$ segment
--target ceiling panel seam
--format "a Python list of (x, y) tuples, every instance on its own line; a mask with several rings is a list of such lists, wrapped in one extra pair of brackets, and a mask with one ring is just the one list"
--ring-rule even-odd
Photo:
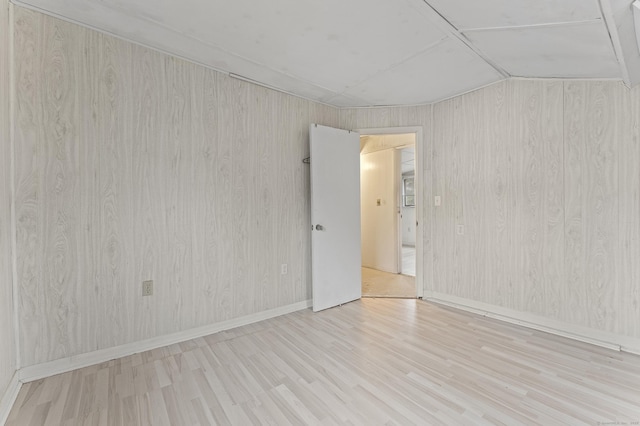
[(611, 5), (609, 0), (599, 0), (598, 2), (603, 19), (603, 22), (613, 48), (617, 61), (618, 62), (624, 83), (627, 87), (631, 87), (631, 82), (628, 68), (627, 67), (624, 55)]
[(504, 78), (510, 77), (509, 73), (478, 48), (447, 19), (426, 0), (422, 0), (426, 6), (430, 10), (431, 20), (439, 21), (440, 26), (451, 35), (453, 36), (452, 39), (457, 40), (469, 49), (481, 59), (490, 66)]
[[(252, 32), (239, 21), (224, 31), (198, 31), (210, 27), (211, 20), (206, 18), (192, 22), (191, 18), (198, 7), (190, 8), (173, 21), (170, 15), (178, 9), (165, 8), (156, 13), (146, 14), (154, 0), (139, 1), (139, 7), (117, 0), (8, 0), (13, 4), (97, 31), (259, 86), (339, 109), (362, 107), (429, 105), (480, 89), (474, 85), (490, 79), (470, 77), (484, 73), (500, 80), (515, 78), (551, 79), (622, 80), (629, 87), (638, 80), (640, 63), (633, 28), (629, 27), (629, 4), (634, 0), (590, 0), (588, 15), (580, 0), (565, 0), (576, 7), (553, 7), (560, 0), (550, 0), (515, 8), (498, 6), (502, 0), (489, 0), (478, 8), (467, 8), (461, 0), (409, 0), (392, 6), (394, 10), (409, 5), (398, 17), (417, 16), (401, 22), (416, 24), (386, 43), (383, 49), (369, 37), (344, 38), (344, 48), (334, 55), (330, 27), (308, 27), (304, 31), (314, 30), (316, 44), (295, 46), (308, 48), (301, 54), (286, 51), (281, 38), (271, 39), (270, 50), (252, 50), (248, 44), (258, 36), (258, 30)], [(355, 65), (357, 61), (366, 58), (363, 66), (341, 69), (339, 58)], [(330, 61), (320, 64), (314, 57), (319, 52), (315, 47), (323, 48)], [(236, 8), (220, 8), (221, 18), (233, 16)], [(279, 34), (294, 36), (303, 28), (295, 30), (282, 29)], [(334, 68), (331, 76), (324, 78), (322, 65)], [(413, 86), (423, 83), (431, 82), (419, 94)], [(273, 4), (285, 5), (287, 0), (275, 0)], [(475, 67), (463, 66), (460, 57)], [(273, 17), (275, 24), (288, 22)], [(373, 29), (378, 36), (381, 30), (376, 24)], [(288, 67), (306, 59), (299, 67)], [(458, 7), (451, 8), (446, 4), (450, 1)], [(321, 25), (329, 21), (315, 19)], [(394, 31), (394, 27), (389, 25), (387, 31)], [(552, 13), (557, 9), (565, 13)]]
[(413, 54), (408, 56), (397, 62), (361, 80), (354, 84), (347, 87), (341, 92), (337, 95), (341, 96), (352, 97), (352, 95), (346, 94), (346, 92), (363, 84), (377, 77), (381, 74), (385, 73), (394, 69), (411, 60), (428, 52), (429, 51), (434, 49), (446, 41), (452, 39), (448, 36), (445, 37), (437, 41), (432, 43), (425, 48)]
[(602, 21), (602, 19), (599, 18), (595, 19), (575, 21), (568, 21), (548, 23), (509, 26), (487, 27), (470, 28), (460, 29), (459, 31), (463, 33), (474, 32), (490, 31), (507, 30), (528, 29), (543, 28), (549, 28), (563, 26), (570, 26), (588, 24), (592, 24), (597, 23)]

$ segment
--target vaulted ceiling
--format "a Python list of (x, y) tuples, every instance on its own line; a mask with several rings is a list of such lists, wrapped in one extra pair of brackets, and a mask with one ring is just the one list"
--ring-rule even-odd
[(355, 106), (423, 104), (450, 97), (510, 77), (619, 79), (632, 86), (640, 81), (640, 55), (636, 43), (631, 0), (235, 0), (12, 0), (16, 4), (35, 9), (184, 58), (232, 75), (304, 97), (340, 107)]

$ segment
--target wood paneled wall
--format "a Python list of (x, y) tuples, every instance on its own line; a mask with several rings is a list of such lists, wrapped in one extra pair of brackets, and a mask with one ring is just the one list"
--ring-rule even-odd
[(10, 63), (9, 8), (8, 0), (0, 0), (0, 343), (0, 386), (0, 401), (16, 369), (16, 352), (14, 342), (13, 307), (13, 293), (11, 243), (11, 201), (10, 172), (11, 168), (10, 119), (9, 104), (10, 100), (9, 71)]
[[(640, 164), (640, 87), (630, 90), (618, 82), (510, 80), (433, 105), (433, 125), (428, 107), (355, 109), (341, 110), (341, 127), (350, 128), (425, 125), (425, 190), (442, 197), (441, 207), (431, 207), (433, 198), (425, 193), (425, 224), (431, 223), (433, 245), (425, 236), (425, 290), (468, 299), (619, 335), (640, 338)], [(464, 225), (464, 235), (458, 235), (457, 225)], [(430, 252), (433, 260), (432, 276), (429, 271)]]
[[(425, 238), (425, 289), (541, 316), (602, 331), (640, 338), (640, 130), (640, 88), (630, 90), (617, 82), (511, 80), (433, 105), (433, 126), (429, 127), (429, 110), (422, 110), (423, 118), (406, 119), (416, 108), (353, 109), (341, 111), (341, 126), (348, 128), (395, 126), (401, 116), (403, 125), (425, 125), (425, 186), (443, 198), (441, 207), (430, 207), (433, 198), (426, 196), (424, 224), (431, 223), (433, 243), (433, 279), (429, 273), (429, 238)], [(458, 225), (464, 225), (464, 235), (457, 234)]]
[[(15, 8), (16, 131), (17, 245), (22, 359), (25, 366), (168, 334), (310, 299), (309, 169), (300, 161), (308, 155), (308, 125), (313, 122), (337, 127), (338, 110), (243, 82), (190, 63), (37, 13)], [(141, 297), (141, 281), (154, 279), (154, 296)], [(288, 263), (288, 275), (279, 275), (281, 263)]]
[[(640, 164), (638, 128), (640, 117), (640, 89), (629, 90), (619, 83), (579, 81), (553, 82), (516, 80), (502, 83), (434, 105), (434, 193), (443, 196), (442, 207), (436, 208), (434, 232), (434, 291), (466, 298), (620, 335), (640, 337)], [(460, 224), (465, 225), (465, 235), (457, 235), (455, 227)]]
[[(420, 166), (424, 177), (423, 266), (425, 289), (633, 337), (640, 337), (640, 95), (640, 89), (629, 90), (615, 82), (506, 81), (432, 106), (338, 110), (239, 81), (196, 65), (30, 11), (15, 8), (15, 148), (18, 271), (22, 362), (26, 366), (175, 332), (305, 300), (310, 297), (309, 172), (300, 160), (308, 155), (307, 130), (310, 122), (352, 129), (422, 125), (425, 131)], [(10, 292), (10, 252), (8, 191), (0, 206), (1, 292)], [(0, 154), (4, 174), (9, 172), (8, 120), (0, 121), (3, 138)], [(0, 378), (16, 364), (8, 352), (0, 355)], [(9, 306), (2, 310), (0, 332), (11, 334)], [(141, 281), (154, 279), (154, 296), (141, 298)], [(442, 195), (442, 207), (432, 207), (433, 195)], [(280, 263), (288, 263), (288, 275), (279, 275)], [(464, 235), (457, 235), (456, 225), (464, 225)]]
[[(555, 317), (565, 310), (559, 293), (564, 281), (562, 263), (564, 248), (563, 240), (564, 202), (563, 171), (563, 83), (518, 81), (498, 84), (434, 105), (434, 194), (442, 196), (442, 206), (435, 208), (434, 245), (434, 291), (519, 310)], [(457, 232), (457, 226), (464, 226), (464, 236)]]

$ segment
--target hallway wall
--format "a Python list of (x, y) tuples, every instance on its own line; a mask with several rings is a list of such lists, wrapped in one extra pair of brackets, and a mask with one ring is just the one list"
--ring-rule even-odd
[(399, 152), (395, 149), (386, 149), (361, 155), (360, 166), (361, 198), (361, 244), (362, 266), (392, 273), (398, 273), (399, 265), (397, 213), (399, 176)]

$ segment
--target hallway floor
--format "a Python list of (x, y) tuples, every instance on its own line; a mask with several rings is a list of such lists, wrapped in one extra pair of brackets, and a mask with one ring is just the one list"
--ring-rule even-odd
[(416, 298), (415, 277), (401, 274), (395, 274), (362, 267), (362, 297), (381, 297), (404, 298)]
[(415, 247), (407, 246), (402, 245), (402, 274), (411, 276), (416, 277), (416, 251)]

